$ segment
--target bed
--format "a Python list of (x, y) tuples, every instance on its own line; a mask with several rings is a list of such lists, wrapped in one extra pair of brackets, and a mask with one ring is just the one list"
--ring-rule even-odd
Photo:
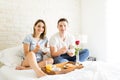
[[(0, 65), (1, 63), (0, 70), (0, 80), (120, 80), (120, 63), (111, 63), (99, 61), (88, 61), (82, 62), (82, 63), (84, 67), (85, 68), (79, 69), (75, 69), (75, 70), (65, 74), (53, 75), (49, 75), (39, 78), (36, 77), (35, 73), (32, 69), (26, 70), (15, 70), (15, 66), (19, 65), (21, 64), (21, 60), (22, 60), (21, 56), (23, 56), (23, 50), (21, 45), (14, 47), (2, 50), (1, 52), (0, 50)], [(46, 56), (45, 57), (45, 58), (50, 56), (48, 55)]]

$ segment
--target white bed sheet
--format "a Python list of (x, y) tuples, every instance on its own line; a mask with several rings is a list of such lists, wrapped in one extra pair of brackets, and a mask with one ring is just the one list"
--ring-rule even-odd
[(1, 78), (0, 80), (120, 80), (120, 64), (111, 64), (103, 62), (93, 61), (95, 62), (87, 61), (82, 63), (84, 66), (84, 68), (82, 69), (77, 69), (74, 71), (70, 72), (66, 74), (54, 75), (48, 75), (40, 78), (36, 78), (35, 72), (32, 70), (16, 70), (12, 67), (7, 66), (3, 66), (0, 70), (0, 78)]

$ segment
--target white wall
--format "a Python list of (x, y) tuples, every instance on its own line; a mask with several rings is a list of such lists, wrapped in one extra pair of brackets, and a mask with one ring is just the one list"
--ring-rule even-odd
[(34, 23), (37, 19), (41, 18), (45, 20), (48, 28), (48, 34), (47, 32), (48, 37), (49, 37), (58, 30), (57, 29), (56, 27), (58, 19), (62, 17), (66, 17), (69, 20), (70, 24), (70, 29), (71, 33), (75, 34), (79, 34), (82, 35), (84, 46), (82, 47), (87, 48), (88, 48), (90, 52), (90, 55), (93, 56), (97, 57), (97, 60), (110, 61), (120, 61), (119, 58), (120, 49), (119, 51), (120, 41), (119, 35), (120, 33), (119, 29), (120, 23), (119, 25), (120, 18), (119, 13), (120, 15), (119, 4), (119, 0), (6, 0), (0, 0), (0, 45), (0, 50), (2, 49), (21, 44), (22, 41), (26, 34), (32, 33), (32, 28)]
[(107, 61), (114, 62), (120, 62), (120, 28), (119, 30), (120, 24), (120, 1), (118, 0), (107, 0), (107, 3), (106, 8), (107, 6), (106, 11), (106, 19), (107, 33), (107, 57), (108, 55), (107, 60)]
[(90, 51), (90, 55), (93, 56), (97, 57), (97, 60), (101, 60), (105, 61), (106, 59), (106, 29), (105, 22), (106, 24), (105, 20), (106, 12), (105, 13), (106, 7), (106, 0), (81, 0), (81, 20), (82, 34), (86, 34), (88, 37), (87, 44), (83, 47), (87, 47)]
[(80, 33), (80, 24), (81, 20), (80, 13), (80, 0), (0, 0), (0, 50), (2, 50), (2, 49), (14, 46), (21, 44), (24, 37), (28, 34), (32, 33), (32, 29), (35, 21), (40, 18), (44, 19), (47, 25), (47, 28), (48, 32), (47, 34), (49, 38), (53, 33), (55, 33), (57, 30), (57, 22), (59, 18), (64, 17), (68, 19), (70, 24), (69, 23), (71, 33)]

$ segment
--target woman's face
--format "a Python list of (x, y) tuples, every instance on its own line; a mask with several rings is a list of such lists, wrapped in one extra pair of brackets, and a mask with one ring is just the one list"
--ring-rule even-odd
[(39, 33), (40, 34), (44, 32), (45, 27), (43, 23), (42, 22), (38, 22), (36, 26), (34, 27), (35, 31), (35, 33)]
[(67, 30), (68, 24), (66, 21), (62, 21), (58, 23), (58, 29), (60, 33), (63, 33)]

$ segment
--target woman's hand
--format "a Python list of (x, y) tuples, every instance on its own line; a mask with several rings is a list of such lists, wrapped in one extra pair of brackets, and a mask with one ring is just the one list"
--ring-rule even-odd
[(39, 51), (40, 49), (40, 45), (39, 47), (38, 43), (33, 51), (35, 53)]

